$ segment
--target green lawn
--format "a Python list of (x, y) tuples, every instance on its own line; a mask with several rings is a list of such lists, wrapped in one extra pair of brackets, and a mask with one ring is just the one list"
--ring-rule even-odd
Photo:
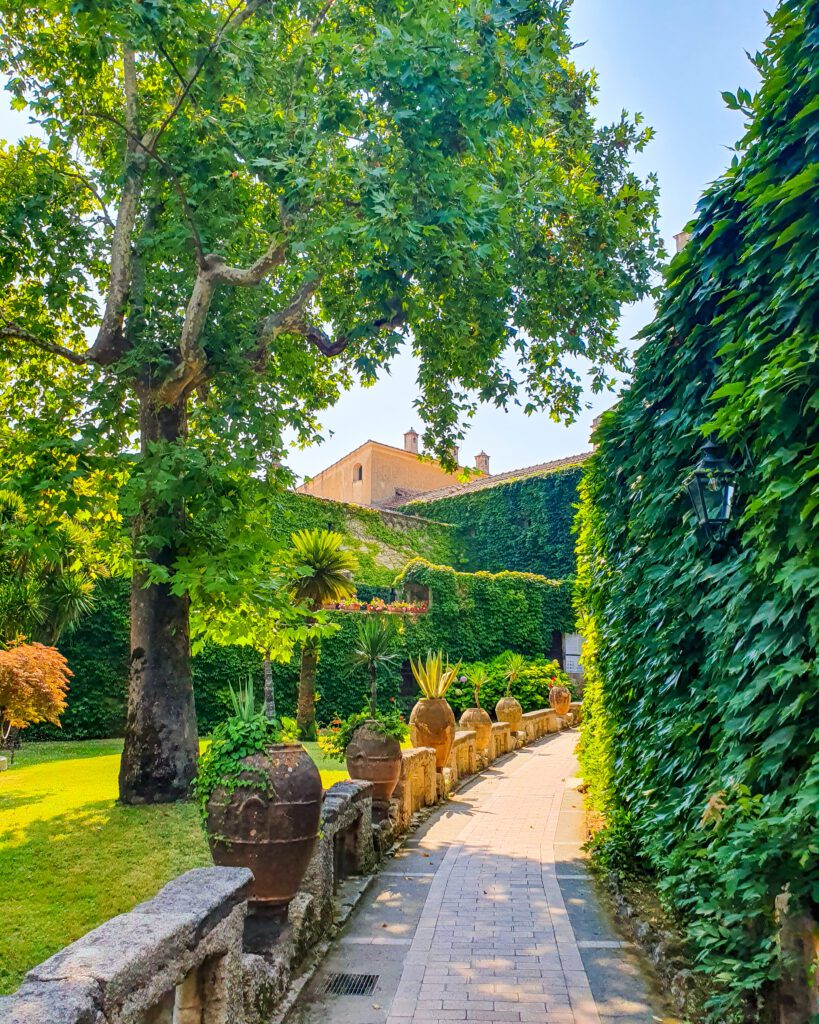
[[(193, 804), (150, 807), (123, 807), (116, 803), (121, 740), (25, 744), (16, 754), (14, 766), (0, 776), (0, 994), (15, 990), (27, 970), (113, 915), (122, 913), (151, 896), (168, 880), (187, 869), (212, 863)], [(315, 744), (304, 744), (320, 769), (325, 788), (348, 776), (341, 766), (323, 756)]]

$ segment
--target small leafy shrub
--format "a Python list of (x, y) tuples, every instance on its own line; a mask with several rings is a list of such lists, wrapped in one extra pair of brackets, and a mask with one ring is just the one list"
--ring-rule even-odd
[(348, 746), (356, 729), (366, 721), (374, 732), (394, 739), (401, 743), (407, 738), (409, 731), (406, 721), (397, 709), (391, 712), (384, 713), (379, 711), (373, 716), (368, 710), (351, 715), (345, 720), (335, 719), (331, 725), (319, 735), (318, 743), (321, 750), (330, 757), (338, 761), (343, 761)]
[(66, 707), (66, 698), (71, 672), (65, 659), (55, 648), (36, 643), (15, 645), (8, 650), (0, 650), (0, 739), (5, 741), (12, 729), (22, 729), (33, 723), (46, 722), (59, 725), (60, 716)]

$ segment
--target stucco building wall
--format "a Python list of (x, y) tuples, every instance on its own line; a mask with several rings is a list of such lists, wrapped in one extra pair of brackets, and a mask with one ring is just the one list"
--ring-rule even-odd
[(415, 495), (464, 482), (458, 474), (445, 472), (437, 462), (423, 460), (415, 453), (372, 441), (368, 441), (299, 487), (299, 492), (327, 499), (375, 507), (391, 502), (398, 494)]

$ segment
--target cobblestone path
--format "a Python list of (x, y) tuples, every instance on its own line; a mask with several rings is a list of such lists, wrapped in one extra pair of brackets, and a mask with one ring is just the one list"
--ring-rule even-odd
[[(600, 907), (587, 871), (582, 846), (585, 839), (585, 816), (577, 784), (574, 750), (577, 734), (564, 733), (547, 738), (496, 764), (445, 804), (385, 867), (287, 1020), (301, 1024), (442, 1024), (450, 1021), (561, 1024), (646, 1024), (667, 1020), (653, 1005), (632, 951), (619, 940)], [(334, 996), (325, 994), (330, 975), (338, 973), (371, 974), (378, 979), (371, 994)]]

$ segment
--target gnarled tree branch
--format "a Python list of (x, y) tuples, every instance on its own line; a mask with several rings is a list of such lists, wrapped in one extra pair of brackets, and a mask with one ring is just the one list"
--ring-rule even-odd
[(79, 353), (66, 347), (43, 338), (12, 322), (0, 324), (0, 338), (15, 339), (28, 342), (43, 351), (62, 357), (77, 365), (83, 365), (95, 361), (89, 351)]
[[(251, 354), (254, 364), (260, 369), (264, 367), (271, 342), (281, 334), (292, 333), (303, 337), (317, 348), (324, 355), (330, 357), (340, 354), (350, 343), (350, 333), (342, 334), (333, 338), (321, 327), (307, 320), (305, 313), (308, 304), (320, 284), (320, 279), (316, 278), (303, 284), (290, 303), (281, 310), (266, 317), (257, 325), (256, 333), (258, 344)], [(391, 317), (379, 318), (364, 326), (362, 334), (375, 334), (385, 330), (394, 330), (406, 324), (406, 312), (400, 310)]]
[(112, 236), (110, 273), (104, 312), (97, 336), (90, 350), (91, 359), (101, 363), (114, 362), (122, 352), (124, 344), (123, 331), (124, 312), (131, 281), (131, 238), (136, 218), (144, 168), (144, 158), (137, 152), (133, 139), (137, 138), (137, 83), (134, 51), (126, 46), (123, 51), (123, 74), (125, 97), (125, 125), (128, 137), (126, 155), (125, 180)]

